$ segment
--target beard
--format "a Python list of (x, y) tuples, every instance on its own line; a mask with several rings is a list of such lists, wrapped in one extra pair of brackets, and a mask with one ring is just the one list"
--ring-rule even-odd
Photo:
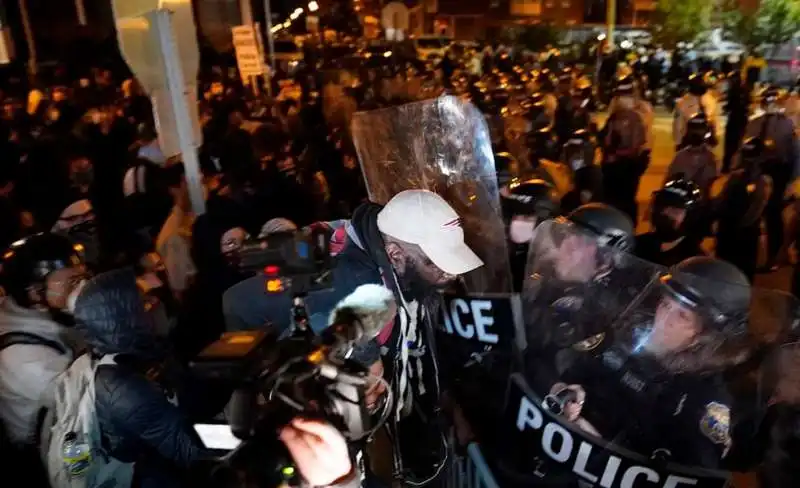
[(449, 285), (446, 283), (435, 283), (428, 280), (423, 275), (418, 269), (412, 258), (408, 258), (403, 274), (398, 273), (398, 281), (402, 291), (405, 296), (413, 300), (424, 301), (428, 298), (444, 290)]

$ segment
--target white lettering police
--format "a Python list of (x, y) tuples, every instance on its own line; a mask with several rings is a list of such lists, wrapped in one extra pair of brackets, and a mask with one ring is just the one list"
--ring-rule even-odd
[(495, 324), (491, 301), (478, 299), (468, 300), (460, 298), (455, 298), (445, 304), (444, 319), (445, 331), (450, 334), (456, 334), (462, 338), (469, 339), (476, 337), (480, 342), (493, 345), (499, 343), (499, 336), (487, 330)]
[[(571, 471), (591, 483), (604, 488), (681, 488), (697, 485), (699, 480), (673, 474), (665, 475), (666, 479), (662, 479), (662, 474), (646, 466), (630, 465), (622, 469), (623, 459), (601, 448), (574, 436), (572, 432), (556, 422), (545, 422), (546, 417), (532, 401), (522, 396), (516, 422), (516, 426), (519, 431), (530, 429), (541, 431), (541, 446), (544, 453), (554, 461), (563, 464), (568, 463), (573, 458)], [(602, 472), (591, 472), (586, 468), (594, 449), (596, 453), (592, 465), (601, 466), (597, 461), (607, 457)], [(573, 454), (577, 448), (577, 455)]]

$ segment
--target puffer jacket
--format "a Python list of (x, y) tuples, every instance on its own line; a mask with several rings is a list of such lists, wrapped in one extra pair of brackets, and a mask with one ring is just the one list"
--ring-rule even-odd
[(116, 365), (99, 366), (96, 376), (96, 409), (103, 440), (112, 456), (124, 462), (135, 462), (134, 485), (142, 488), (179, 486), (183, 470), (206, 455), (184, 413), (171, 402), (171, 396), (157, 379), (159, 368), (165, 349), (156, 334), (153, 318), (146, 312), (132, 270), (124, 269), (99, 275), (86, 284), (76, 302), (75, 313), (77, 328), (84, 333), (92, 353), (98, 356), (115, 354)]

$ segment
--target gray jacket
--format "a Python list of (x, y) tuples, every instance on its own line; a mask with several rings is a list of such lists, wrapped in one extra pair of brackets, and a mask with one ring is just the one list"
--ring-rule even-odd
[(9, 297), (4, 297), (0, 303), (0, 335), (17, 332), (24, 332), (61, 346), (62, 351), (47, 345), (17, 344), (11, 345), (0, 351), (0, 418), (4, 423), (12, 442), (26, 444), (34, 441), (41, 408), (53, 403), (54, 379), (69, 366), (80, 341), (74, 331), (55, 322), (47, 313), (20, 307)]

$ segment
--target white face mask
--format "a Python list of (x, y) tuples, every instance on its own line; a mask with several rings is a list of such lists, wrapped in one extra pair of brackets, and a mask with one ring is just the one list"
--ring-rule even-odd
[(70, 314), (74, 314), (75, 307), (77, 299), (88, 280), (83, 280), (76, 286), (75, 286), (68, 296), (66, 303), (66, 311)]
[(509, 237), (511, 241), (517, 244), (522, 244), (530, 242), (533, 238), (534, 235), (535, 221), (531, 221), (519, 219), (515, 220), (512, 220), (509, 227)]

